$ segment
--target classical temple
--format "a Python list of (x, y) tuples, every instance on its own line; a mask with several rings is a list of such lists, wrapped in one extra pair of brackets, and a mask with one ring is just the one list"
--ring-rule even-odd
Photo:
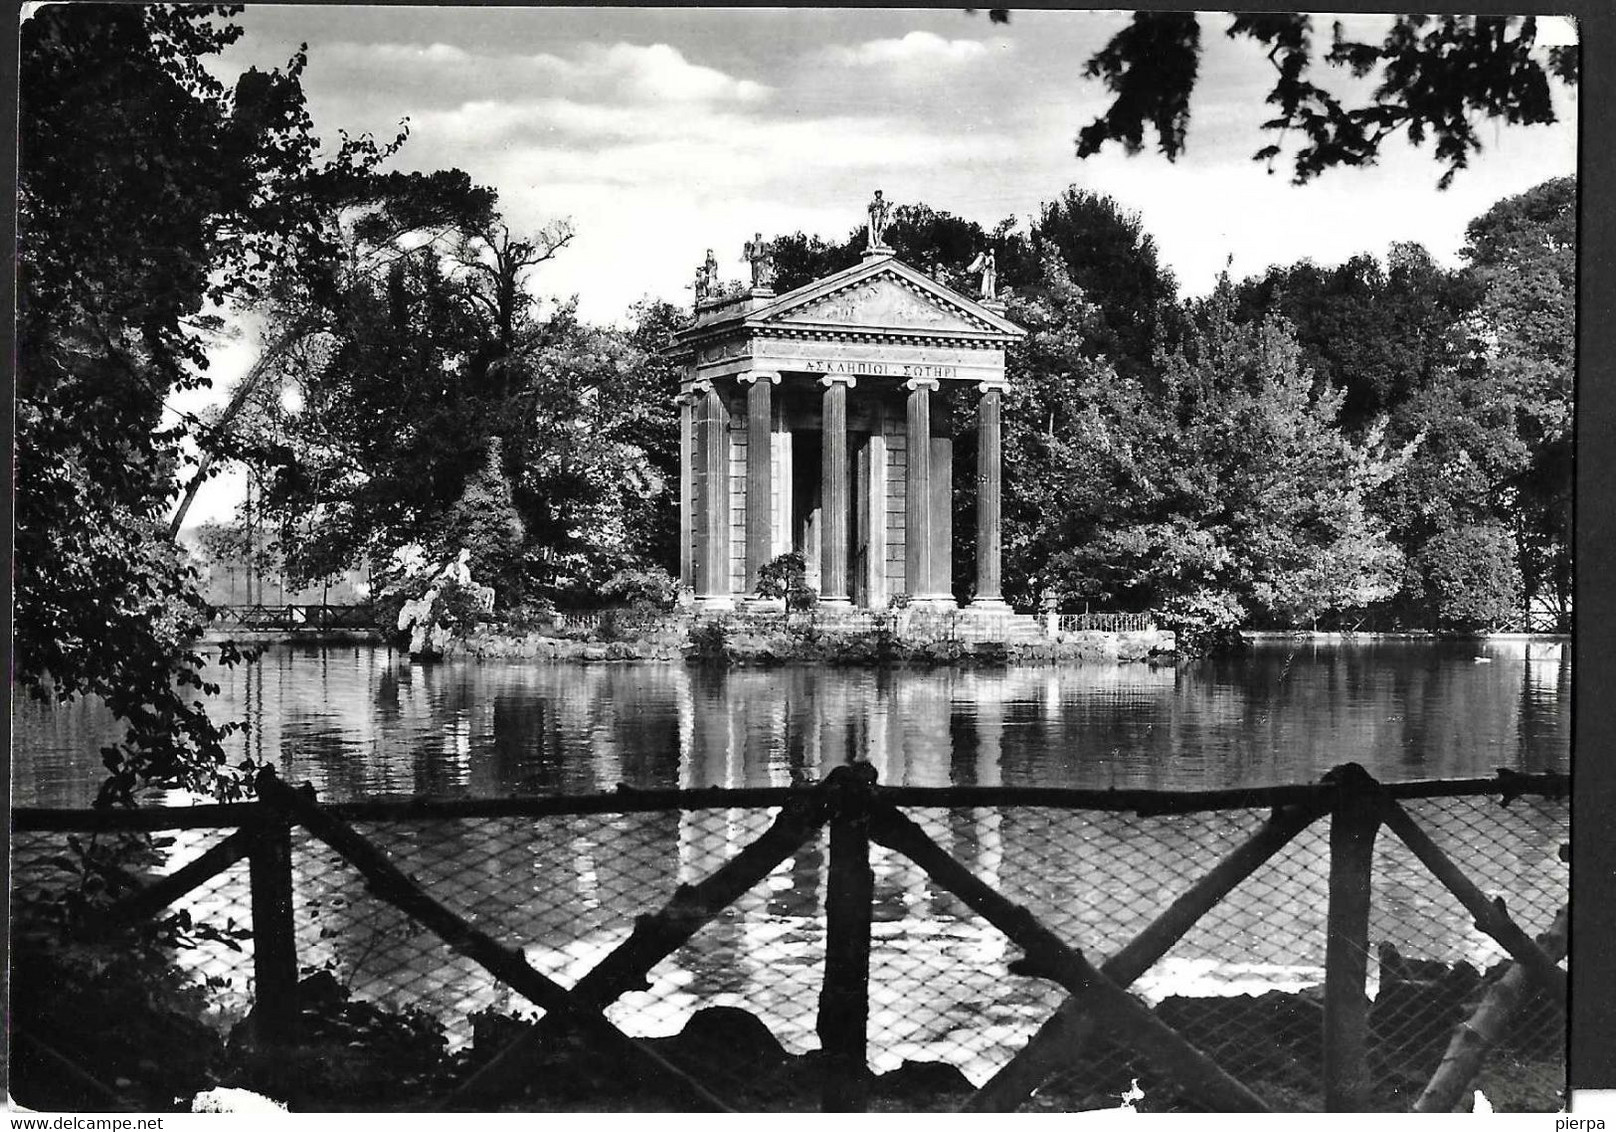
[(1004, 615), (1000, 586), (1001, 401), (1005, 389), (1005, 346), (1023, 335), (994, 296), (992, 253), (985, 253), (972, 268), (982, 273), (981, 296), (968, 298), (899, 260), (882, 239), (888, 211), (878, 192), (870, 207), (867, 250), (858, 265), (784, 294), (775, 294), (767, 246), (760, 238), (747, 244), (752, 286), (728, 290), (718, 286), (713, 254), (696, 276), (695, 322), (674, 337), (674, 357), (685, 367), (681, 383), (681, 579), (693, 589), (698, 609), (721, 610), (762, 603), (754, 596), (761, 567), (783, 552), (802, 551), (822, 606), (884, 608), (894, 595), (906, 594), (916, 608), (951, 609), (953, 425), (956, 414), (974, 415), (978, 431), (974, 593), (968, 610)]

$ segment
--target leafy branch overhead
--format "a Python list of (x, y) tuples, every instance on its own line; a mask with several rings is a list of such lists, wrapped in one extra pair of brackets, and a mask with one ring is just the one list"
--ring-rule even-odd
[[(1416, 147), (1432, 141), (1436, 159), (1448, 166), (1438, 183), (1443, 189), (1482, 147), (1477, 127), (1489, 119), (1519, 126), (1555, 123), (1551, 79), (1573, 87), (1579, 80), (1579, 52), (1575, 46), (1538, 47), (1538, 21), (1533, 17), (1399, 15), (1379, 43), (1350, 40), (1339, 20), (1332, 26), (1329, 47), (1318, 57), (1314, 21), (1307, 15), (1281, 13), (1233, 16), (1225, 34), (1262, 44), (1276, 77), (1265, 101), (1275, 112), (1261, 126), (1277, 137), (1253, 156), (1273, 166), (1291, 136), (1301, 139), (1294, 155), (1293, 181), (1304, 184), (1331, 167), (1373, 165), (1385, 140), (1400, 134)], [(1202, 48), (1200, 18), (1194, 14), (1140, 12), (1086, 63), (1085, 75), (1101, 80), (1114, 97), (1110, 107), (1077, 135), (1077, 157), (1085, 158), (1118, 141), (1130, 155), (1142, 151), (1147, 128), (1155, 132), (1159, 150), (1171, 161), (1184, 152)], [(1314, 80), (1318, 58), (1360, 80), (1372, 77), (1377, 81), (1367, 102), (1355, 105)]]

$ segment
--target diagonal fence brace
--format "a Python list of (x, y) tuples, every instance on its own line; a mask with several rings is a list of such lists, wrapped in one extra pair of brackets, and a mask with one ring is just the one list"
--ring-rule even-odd
[[(1207, 912), (1329, 809), (1325, 802), (1277, 809), (1249, 839), (1234, 849), (1098, 969), (1102, 975), (1125, 989), (1158, 962)], [(1028, 1044), (962, 1104), (961, 1112), (1014, 1112), (1052, 1075), (1077, 1061), (1097, 1024), (1078, 996), (1066, 999), (1038, 1030)]]
[[(1524, 996), (1526, 973), (1521, 965), (1512, 963), (1491, 987), (1473, 1014), (1457, 1026), (1442, 1059), (1427, 1086), (1410, 1110), (1414, 1112), (1453, 1112), (1478, 1072), (1486, 1055), (1496, 1045)], [(1537, 942), (1552, 959), (1562, 957), (1567, 953), (1570, 922), (1569, 907), (1562, 906), (1551, 928), (1537, 936)]]
[(155, 915), (179, 899), (232, 866), (250, 853), (254, 843), (254, 830), (250, 827), (236, 830), (175, 871), (152, 882), (120, 900), (105, 911), (98, 927), (104, 930), (135, 923)]
[[(758, 883), (818, 832), (828, 816), (825, 797), (817, 789), (787, 803), (767, 830), (707, 878), (694, 884), (678, 886), (670, 900), (656, 913), (638, 917), (631, 935), (581, 978), (570, 991), (576, 999), (595, 1009), (603, 1009), (627, 992), (643, 988), (652, 968), (687, 942), (725, 908)], [(547, 1015), (518, 1036), (444, 1101), (440, 1108), (449, 1109), (502, 1096), (520, 1085), (549, 1041), (564, 1029), (565, 1018)]]
[(1093, 967), (1078, 951), (1068, 946), (1026, 910), (997, 892), (937, 845), (919, 826), (890, 806), (876, 806), (869, 815), (870, 836), (879, 843), (908, 857), (943, 887), (953, 893), (1025, 951), (1029, 967), (1059, 983), (1091, 1013), (1102, 1026), (1134, 1046), (1157, 1069), (1183, 1085), (1186, 1091), (1213, 1112), (1269, 1112), (1263, 1101), (1155, 1015), (1153, 1011)]
[(1402, 840), (1427, 869), (1454, 895), (1474, 918), (1476, 927), (1499, 943), (1563, 1010), (1567, 1005), (1567, 976), (1552, 957), (1509, 916), (1501, 898), (1490, 900), (1453, 862), (1395, 799), (1383, 795), (1379, 800), (1381, 821)]
[(587, 1034), (677, 1089), (700, 1111), (734, 1111), (691, 1076), (617, 1028), (593, 1007), (529, 965), (521, 953), (503, 946), (431, 897), (420, 885), (397, 868), (384, 853), (335, 816), (323, 811), (312, 798), (312, 788), (303, 788), (309, 793), (293, 790), (266, 769), (257, 779), (257, 793), (338, 853), (366, 879), (373, 894), (393, 905), (439, 936), (449, 946), (546, 1011), (561, 1014)]

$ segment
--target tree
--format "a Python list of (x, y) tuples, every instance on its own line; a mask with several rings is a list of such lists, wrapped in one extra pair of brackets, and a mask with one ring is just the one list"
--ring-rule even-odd
[(272, 403), (291, 370), (307, 360), (297, 355), (325, 347), (340, 323), (342, 298), (361, 280), (379, 281), (398, 260), (438, 251), (446, 238), (492, 224), (493, 191), (475, 185), (458, 169), (428, 173), (377, 173), (372, 166), (398, 149), (405, 136), (402, 132), (392, 145), (378, 150), (364, 139), (344, 142), (344, 149), (360, 157), (361, 168), (342, 161), (309, 177), (310, 227), (317, 235), (277, 262), (267, 285), (248, 295), (250, 309), (267, 323), (259, 354), (222, 409), (208, 415), (207, 426), (197, 437), (202, 455), (170, 520), (170, 537), (176, 537), (201, 485), (213, 474), (217, 459), (236, 459), (262, 464), (272, 456), (248, 438), (252, 406)]
[(109, 775), (100, 799), (129, 802), (142, 784), (238, 792), (242, 783), (223, 773), (224, 741), (233, 728), (210, 720), (201, 695), (211, 689), (196, 648), (204, 610), (192, 587), (195, 576), (162, 524), (184, 456), (181, 443), (192, 422), (165, 423), (165, 401), (172, 392), (203, 384), (205, 334), (218, 326), (206, 306), (260, 294), (289, 251), (319, 237), (311, 221), (310, 178), (360, 175), (376, 150), (358, 138), (319, 167), (301, 90), (302, 51), (283, 72), (248, 72), (229, 93), (208, 74), (201, 61), (239, 38), (228, 8), (59, 6), (34, 11), (22, 26), (19, 115), (15, 677), (34, 697), (53, 702), (98, 695), (128, 727), (124, 739), (102, 751)]
[(1405, 585), (1387, 611), (1406, 624), (1454, 624), (1446, 609), (1459, 599), (1451, 589), (1467, 577), (1479, 583), (1495, 575), (1451, 574), (1440, 584), (1424, 572), (1435, 562), (1425, 548), (1446, 545), (1461, 529), (1509, 530), (1517, 544), (1514, 590), (1490, 582), (1480, 604), (1505, 591), (1554, 608), (1569, 619), (1571, 582), (1571, 410), (1574, 370), (1575, 185), (1561, 178), (1500, 202), (1468, 226), (1463, 269), (1442, 270), (1419, 245), (1394, 244), (1384, 264), (1364, 254), (1332, 269), (1306, 263), (1274, 268), (1237, 288), (1237, 318), (1253, 322), (1278, 312), (1296, 325), (1305, 360), (1329, 386), (1343, 391), (1342, 425), (1356, 436), (1384, 416), (1388, 439), (1413, 451), (1404, 468), (1372, 494), (1369, 502), (1409, 561)]
[[(1089, 589), (1084, 580), (1061, 575), (1053, 562), (1064, 550), (1093, 537), (1108, 494), (1130, 479), (1132, 434), (1140, 419), (1121, 404), (1140, 389), (1135, 383), (1121, 380), (1104, 359), (1091, 357), (1085, 346), (1100, 328), (1100, 311), (1072, 281), (1060, 251), (1043, 243), (1041, 284), (1012, 295), (1007, 315), (1030, 332), (1008, 352), (1007, 371), (1011, 377), (1002, 417), (1004, 593), (1019, 606), (1035, 605), (1044, 589), (1053, 588), (1072, 594)], [(956, 458), (956, 499), (966, 499), (962, 486), (974, 497), (974, 483), (964, 484), (961, 468), (973, 461)], [(969, 558), (956, 563), (956, 573), (969, 576)]]
[(1407, 455), (1387, 450), (1377, 429), (1355, 444), (1336, 425), (1342, 395), (1321, 388), (1303, 365), (1292, 330), (1277, 318), (1243, 325), (1235, 320), (1233, 287), (1225, 280), (1211, 298), (1192, 306), (1193, 327), (1180, 347), (1162, 356), (1157, 387), (1123, 378), (1105, 402), (1092, 404), (1074, 438), (1088, 453), (1087, 486), (1069, 482), (1065, 491), (1082, 500), (1049, 557), (1050, 572), (1070, 599), (1097, 599), (1129, 608), (1153, 609), (1185, 629), (1232, 627), (1250, 620), (1293, 626), (1367, 607), (1392, 593), (1402, 558), (1365, 506), (1369, 493), (1395, 473)]
[(289, 571), (298, 583), (332, 575), (366, 560), (385, 563), (394, 551), (411, 544), (443, 551), (445, 562), (459, 552), (447, 550), (443, 523), (464, 493), (468, 479), (486, 467), (488, 416), (464, 374), (466, 361), (482, 342), (480, 331), (435, 252), (394, 261), (383, 281), (357, 280), (343, 301), (327, 355), (295, 375), (303, 406), (284, 421), (288, 444), (282, 471), (265, 502), (282, 517)]
[(794, 234), (777, 237), (770, 242), (776, 273), (776, 289), (781, 293), (786, 293), (816, 280), (853, 266), (859, 262), (861, 231), (856, 231), (840, 244), (830, 244), (817, 235), (810, 237), (800, 231)]
[(468, 564), (475, 577), (500, 579), (518, 559), (523, 547), (525, 526), (513, 503), (511, 484), (503, 465), (501, 436), (491, 436), (485, 441), (483, 462), (467, 478), (459, 498), (446, 516), (446, 541), (469, 552)]
[[(662, 390), (663, 406), (650, 407), (639, 395), (654, 380), (655, 364), (626, 334), (581, 323), (571, 305), (561, 308), (545, 327), (544, 339), (530, 360), (527, 381), (533, 411), (527, 424), (516, 498), (530, 528), (524, 568), (533, 587), (563, 603), (591, 604), (601, 585), (620, 569), (650, 565), (648, 530), (641, 526), (649, 514), (660, 511), (662, 539), (666, 540), (670, 505), (677, 495), (677, 479), (665, 476), (642, 442), (651, 439), (641, 410), (668, 413), (673, 393)], [(655, 439), (668, 446), (666, 416)]]
[(1513, 513), (1525, 598), (1547, 597), (1568, 628), (1572, 585), (1572, 416), (1575, 376), (1576, 187), (1573, 179), (1561, 177), (1500, 202), (1469, 226), (1463, 253), (1481, 295), (1469, 327), (1480, 343), (1488, 381), (1498, 392), (1497, 399), (1512, 410), (1521, 456), (1501, 477), (1502, 499)]
[(681, 458), (677, 401), (682, 373), (666, 352), (675, 329), (683, 327), (687, 316), (667, 302), (645, 300), (631, 308), (632, 325), (627, 339), (634, 350), (622, 375), (605, 390), (605, 410), (612, 417), (615, 436), (631, 450), (643, 454), (649, 479), (657, 488), (637, 497), (638, 512), (630, 521), (638, 534), (638, 554), (648, 563), (677, 574), (679, 530), (678, 495)]
[(1044, 204), (1032, 228), (1033, 244), (1050, 246), (1061, 255), (1067, 277), (1096, 305), (1098, 318), (1082, 336), (1083, 350), (1089, 358), (1106, 358), (1122, 372), (1133, 376), (1150, 368), (1156, 348), (1169, 344), (1180, 331), (1177, 316), (1177, 283), (1170, 271), (1161, 264), (1155, 242), (1145, 230), (1139, 214), (1127, 211), (1114, 199), (1071, 186), (1053, 202)]
[[(1417, 146), (1432, 138), (1435, 158), (1448, 166), (1438, 184), (1444, 189), (1482, 146), (1477, 127), (1484, 118), (1526, 125), (1555, 123), (1550, 77), (1569, 85), (1578, 81), (1579, 57), (1575, 47), (1538, 48), (1535, 17), (1399, 15), (1380, 43), (1350, 41), (1337, 21), (1324, 61), (1362, 79), (1374, 74), (1378, 81), (1367, 101), (1352, 106), (1308, 78), (1315, 61), (1313, 18), (1293, 13), (1232, 16), (1227, 36), (1250, 39), (1264, 47), (1276, 78), (1265, 100), (1276, 112), (1261, 125), (1280, 139), (1254, 155), (1272, 165), (1288, 136), (1303, 139), (1294, 156), (1294, 180), (1301, 184), (1334, 167), (1373, 164), (1385, 139), (1399, 132)], [(1154, 130), (1160, 151), (1172, 161), (1185, 149), (1201, 48), (1201, 20), (1194, 14), (1140, 11), (1084, 66), (1087, 77), (1100, 79), (1115, 97), (1108, 109), (1078, 134), (1077, 157), (1084, 158), (1117, 141), (1132, 155), (1143, 148), (1146, 129)]]
[(1476, 286), (1463, 273), (1443, 270), (1419, 244), (1395, 244), (1384, 263), (1365, 253), (1327, 269), (1306, 261), (1286, 267), (1272, 267), (1261, 277), (1248, 279), (1236, 287), (1237, 317), (1242, 321), (1258, 320), (1273, 313), (1294, 325), (1305, 363), (1321, 380), (1344, 391), (1342, 425), (1354, 433), (1402, 405), (1462, 360), (1469, 345), (1463, 321), (1476, 300)]
[(513, 607), (529, 596), (588, 603), (614, 574), (672, 562), (677, 544), (677, 375), (659, 353), (677, 316), (667, 305), (643, 306), (632, 332), (584, 325), (568, 303), (541, 317), (527, 276), (571, 241), (571, 228), (557, 224), (531, 238), (512, 234), (497, 216), (458, 235), (446, 256), (429, 249), (393, 262), (385, 282), (355, 276), (332, 330), (330, 352), (298, 377), (306, 408), (292, 417), (287, 471), (271, 501), (278, 513), (298, 520), (288, 531), (289, 558), (300, 581), (365, 562), (383, 564), (410, 547), (440, 565), (470, 549), (475, 578), (493, 586), (500, 607)]
[(1418, 555), (1418, 572), (1428, 591), (1427, 602), (1436, 628), (1472, 631), (1495, 630), (1518, 623), (1521, 605), (1521, 577), (1513, 534), (1497, 525), (1452, 528), (1439, 532), (1427, 542)]

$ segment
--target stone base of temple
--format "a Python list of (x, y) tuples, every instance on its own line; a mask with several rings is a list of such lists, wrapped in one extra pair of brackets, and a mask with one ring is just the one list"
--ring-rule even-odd
[(998, 641), (1006, 643), (1028, 643), (1050, 640), (1040, 619), (1032, 615), (1016, 613), (1006, 606), (997, 612), (983, 610), (978, 602), (961, 611), (961, 628), (967, 636), (977, 639)]
[(724, 613), (733, 612), (736, 608), (736, 603), (733, 597), (726, 595), (697, 595), (694, 601), (694, 609), (697, 614), (710, 613)]
[(957, 602), (951, 594), (918, 594), (911, 597), (909, 604), (910, 608), (922, 611), (936, 613), (957, 611), (959, 607)]
[(973, 616), (994, 617), (1003, 617), (1013, 613), (1012, 607), (1006, 602), (1001, 599), (975, 599), (963, 608), (962, 612)]
[(737, 602), (735, 607), (738, 611), (750, 613), (778, 614), (786, 612), (786, 604), (784, 598), (770, 598), (754, 596), (748, 596)]

